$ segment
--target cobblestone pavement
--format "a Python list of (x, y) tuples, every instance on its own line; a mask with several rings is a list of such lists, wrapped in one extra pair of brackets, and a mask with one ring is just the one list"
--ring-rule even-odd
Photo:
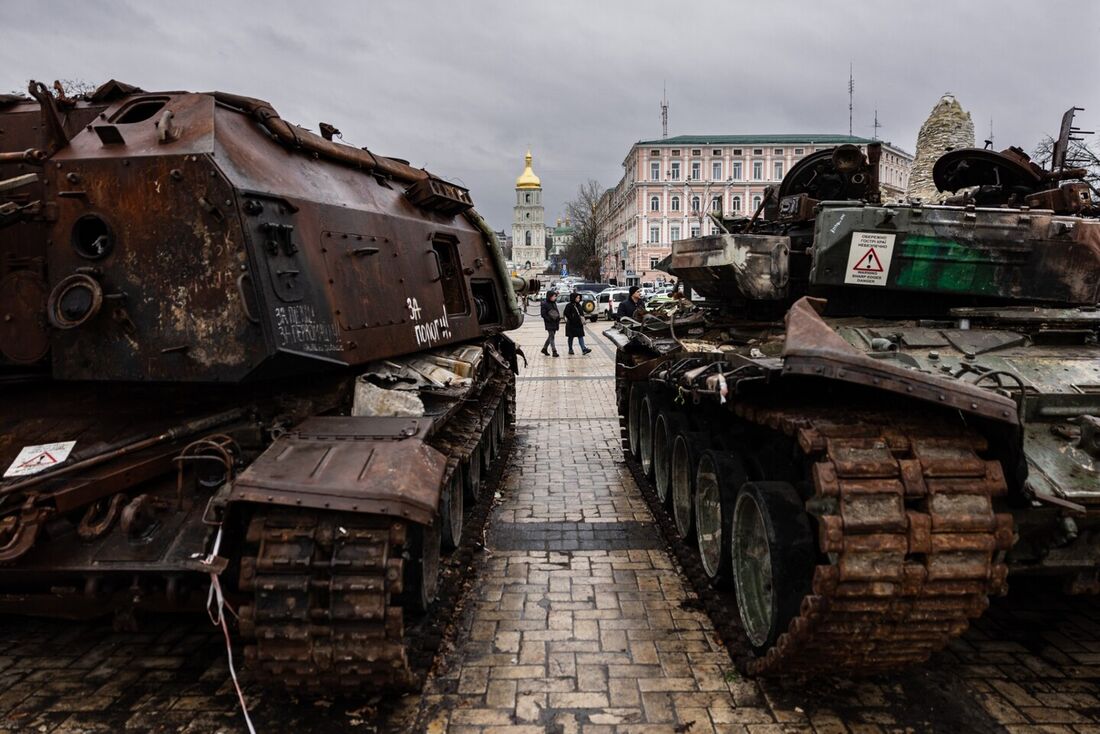
[[(1069, 599), (1019, 584), (961, 639), (919, 671), (855, 682), (819, 680), (792, 688), (742, 679), (668, 555), (621, 455), (613, 399), (613, 354), (595, 327), (590, 330), (591, 355), (568, 357), (559, 336), (560, 359), (541, 357), (542, 332), (533, 320), (517, 333), (532, 362), (519, 379), (515, 447), (488, 531), (478, 576), (460, 612), (455, 639), (421, 696), (408, 696), (396, 704), (376, 700), (298, 701), (245, 685), (258, 732), (415, 731), (492, 734), (611, 734), (692, 732), (890, 732), (899, 731), (1100, 733), (1100, 616), (1092, 599)], [(220, 635), (202, 618), (161, 616), (144, 619), (141, 633), (114, 633), (107, 624), (0, 618), (0, 732), (243, 732)]]

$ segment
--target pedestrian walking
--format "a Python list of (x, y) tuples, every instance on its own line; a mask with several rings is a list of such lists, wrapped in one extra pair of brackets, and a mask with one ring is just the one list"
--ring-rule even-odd
[(584, 339), (584, 317), (581, 306), (582, 294), (575, 290), (570, 297), (570, 301), (564, 309), (564, 317), (566, 321), (565, 333), (567, 338), (568, 348), (568, 354), (574, 355), (573, 343), (575, 337), (578, 341), (582, 352), (585, 356), (592, 351), (586, 345)]
[(541, 351), (542, 355), (559, 357), (554, 340), (559, 327), (561, 315), (556, 303), (558, 293), (554, 290), (550, 290), (541, 305), (540, 312), (548, 336)]

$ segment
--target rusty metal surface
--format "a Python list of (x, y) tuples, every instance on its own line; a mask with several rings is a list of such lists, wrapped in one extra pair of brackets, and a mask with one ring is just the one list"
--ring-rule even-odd
[[(27, 220), (5, 228), (0, 278), (10, 269), (42, 277), (51, 293), (52, 322), (69, 327), (51, 332), (53, 374), (60, 379), (238, 381), (341, 368), (438, 345), (460, 342), (518, 325), (519, 318), (499, 247), (473, 209), (467, 191), (400, 162), (327, 140), (282, 120), (267, 103), (233, 95), (143, 91), (109, 82), (90, 101), (58, 99), (38, 84), (34, 90), (41, 104), (21, 102), (5, 108), (0, 180), (13, 180), (39, 170), (43, 180), (0, 195), (5, 225), (16, 214)], [(60, 285), (76, 274), (94, 281), (103, 305), (92, 311), (81, 302), (88, 296)], [(21, 304), (19, 323), (31, 322), (42, 311)], [(29, 150), (50, 150), (49, 165), (44, 166)], [(47, 238), (61, 245), (46, 250)]]
[(825, 305), (820, 299), (802, 298), (791, 306), (786, 317), (786, 331), (782, 354), (782, 369), (784, 374), (817, 376), (880, 389), (1011, 424), (1018, 424), (1017, 405), (1011, 398), (958, 381), (940, 379), (924, 373), (873, 359), (856, 350), (835, 331), (818, 313)]
[[(633, 395), (648, 392), (668, 399), (666, 408), (711, 441), (711, 450), (739, 452), (744, 435), (756, 435), (725, 410), (798, 442), (817, 469), (804, 478), (785, 461), (757, 471), (756, 481), (794, 482), (812, 518), (821, 550), (812, 590), (782, 641), (749, 667), (760, 674), (863, 673), (918, 662), (964, 628), (1011, 573), (1058, 576), (1071, 593), (1100, 590), (1095, 539), (1100, 517), (1094, 425), (1100, 414), (1097, 308), (1100, 288), (1100, 208), (1081, 184), (1061, 182), (1081, 175), (1075, 170), (1044, 171), (1019, 151), (958, 151), (945, 156), (938, 169), (956, 186), (977, 186), (944, 206), (880, 206), (874, 178), (845, 176), (873, 164), (878, 152), (835, 149), (806, 156), (785, 178), (775, 212), (762, 205), (763, 217), (725, 219), (724, 226), (745, 238), (790, 240), (788, 298), (722, 298), (723, 290), (751, 295), (723, 262), (680, 273), (687, 298), (614, 326), (619, 410), (626, 434), (639, 434)], [(791, 442), (760, 445), (746, 457), (764, 467), (770, 456), (790, 456)], [(747, 586), (741, 586), (756, 645), (768, 644)], [(707, 237), (673, 243), (672, 263), (707, 245)], [(969, 432), (938, 432), (961, 417)], [(749, 524), (729, 531), (753, 545)], [(748, 483), (728, 490), (738, 498), (752, 498)], [(623, 442), (625, 451), (644, 455), (642, 441)], [(930, 424), (915, 421), (924, 414), (938, 417)], [(677, 517), (679, 533), (695, 538)]]
[[(957, 299), (958, 305), (971, 305), (963, 299), (982, 297), (993, 301), (1046, 302), (1059, 305), (1095, 305), (1100, 298), (1100, 220), (1056, 214), (1048, 210), (978, 208), (974, 207), (881, 207), (826, 205), (816, 219), (811, 284), (817, 294), (828, 294), (831, 301), (843, 295), (847, 300), (846, 310), (856, 310), (859, 300), (874, 305), (876, 293), (890, 295), (881, 305), (900, 301), (909, 294)], [(883, 237), (892, 254), (883, 271), (866, 284), (852, 278), (852, 264), (848, 260), (856, 238)]]
[(839, 420), (817, 411), (760, 408), (740, 403), (734, 410), (741, 417), (793, 437), (813, 468), (813, 500), (828, 500), (831, 509), (818, 517), (820, 550), (830, 561), (814, 569), (811, 594), (803, 598), (799, 614), (774, 646), (747, 666), (753, 674), (770, 675), (833, 673), (871, 674), (925, 660), (967, 629), (968, 621), (986, 610), (989, 595), (1003, 593), (1008, 571), (995, 555), (1010, 548), (1014, 539), (1011, 515), (995, 513), (993, 501), (1008, 490), (998, 461), (982, 458), (989, 444), (975, 433), (884, 411), (878, 414), (848, 415)]
[(406, 526), (401, 522), (372, 520), (360, 515), (319, 514), (284, 510), (254, 516), (247, 535), (257, 544), (256, 555), (242, 558), (240, 590), (252, 593), (252, 600), (240, 609), (240, 634), (253, 643), (245, 648), (245, 660), (251, 675), (295, 689), (323, 692), (357, 691), (365, 687), (407, 687), (411, 681), (404, 641), (403, 612), (396, 599), (402, 588)]
[[(266, 455), (269, 463), (258, 462), (239, 479), (251, 488), (234, 492), (235, 499), (249, 500), (248, 492), (270, 492), (276, 499), (253, 515), (246, 539), (249, 548), (242, 557), (239, 588), (251, 598), (241, 609), (241, 626), (249, 675), (298, 691), (363, 693), (383, 688), (407, 688), (416, 684), (419, 672), (411, 665), (406, 627), (413, 621), (404, 601), (415, 594), (406, 572), (419, 549), (412, 547), (409, 521), (434, 523), (439, 493), (457, 472), (468, 473), (472, 463), (488, 474), (490, 463), (500, 458), (491, 450), (514, 415), (515, 384), (512, 372), (500, 368), (482, 390), (434, 426), (430, 446), (423, 443), (431, 421), (423, 418), (361, 418), (309, 419), (288, 443), (276, 442)], [(356, 455), (362, 476), (336, 468), (343, 458), (330, 459), (331, 451), (304, 463), (289, 448), (303, 436), (318, 442), (345, 446)], [(264, 478), (271, 462), (298, 462), (291, 472), (305, 470), (311, 476), (285, 485)], [(316, 476), (337, 483), (320, 496), (311, 496)], [(409, 461), (410, 452), (432, 457), (428, 469)], [(434, 502), (431, 515), (418, 502)], [(372, 474), (372, 465), (378, 465), (387, 475)], [(347, 512), (351, 502), (358, 503), (358, 512)], [(363, 504), (374, 502), (365, 513)]]
[(447, 458), (423, 442), (431, 419), (372, 417), (313, 417), (278, 439), (234, 481), (230, 500), (369, 513), (404, 518), (421, 524), (431, 524), (436, 516)]
[[(441, 521), (441, 489), (473, 486), (497, 453), (513, 404), (517, 349), (501, 332), (522, 322), (499, 244), (463, 188), (403, 162), (332, 141), (285, 121), (266, 102), (223, 93), (149, 92), (111, 80), (90, 95), (68, 99), (60, 87), (31, 82), (29, 99), (0, 99), (0, 437), (0, 460), (6, 468), (21, 451), (52, 443), (75, 443), (57, 466), (0, 481), (0, 610), (80, 616), (115, 612), (126, 623), (137, 609), (199, 607), (211, 573), (222, 574), (225, 593), (253, 595), (242, 618), (255, 671), (273, 682), (302, 689), (369, 689), (409, 682), (403, 621), (403, 564), (421, 560), (406, 540)], [(375, 381), (374, 390), (396, 386), (379, 365), (411, 355), (466, 368), (441, 382), (396, 379), (425, 410), (412, 419), (349, 417), (356, 378)], [(455, 344), (469, 360), (437, 353)]]

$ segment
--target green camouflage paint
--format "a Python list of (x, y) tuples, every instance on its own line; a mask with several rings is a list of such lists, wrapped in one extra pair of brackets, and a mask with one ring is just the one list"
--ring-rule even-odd
[(994, 276), (999, 263), (992, 260), (989, 253), (980, 248), (949, 239), (925, 236), (910, 236), (903, 239), (900, 250), (900, 261), (896, 281), (897, 286), (922, 290), (964, 292), (985, 295), (996, 295), (1000, 292)]

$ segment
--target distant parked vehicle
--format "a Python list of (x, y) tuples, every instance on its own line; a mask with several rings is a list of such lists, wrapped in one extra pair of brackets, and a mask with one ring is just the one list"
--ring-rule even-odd
[(614, 288), (607, 288), (596, 294), (597, 304), (597, 310), (601, 317), (607, 315), (608, 309), (608, 304), (611, 292)]
[(619, 304), (627, 298), (629, 294), (629, 289), (613, 289), (608, 292), (608, 298), (606, 314), (609, 320), (616, 320), (616, 315)]

